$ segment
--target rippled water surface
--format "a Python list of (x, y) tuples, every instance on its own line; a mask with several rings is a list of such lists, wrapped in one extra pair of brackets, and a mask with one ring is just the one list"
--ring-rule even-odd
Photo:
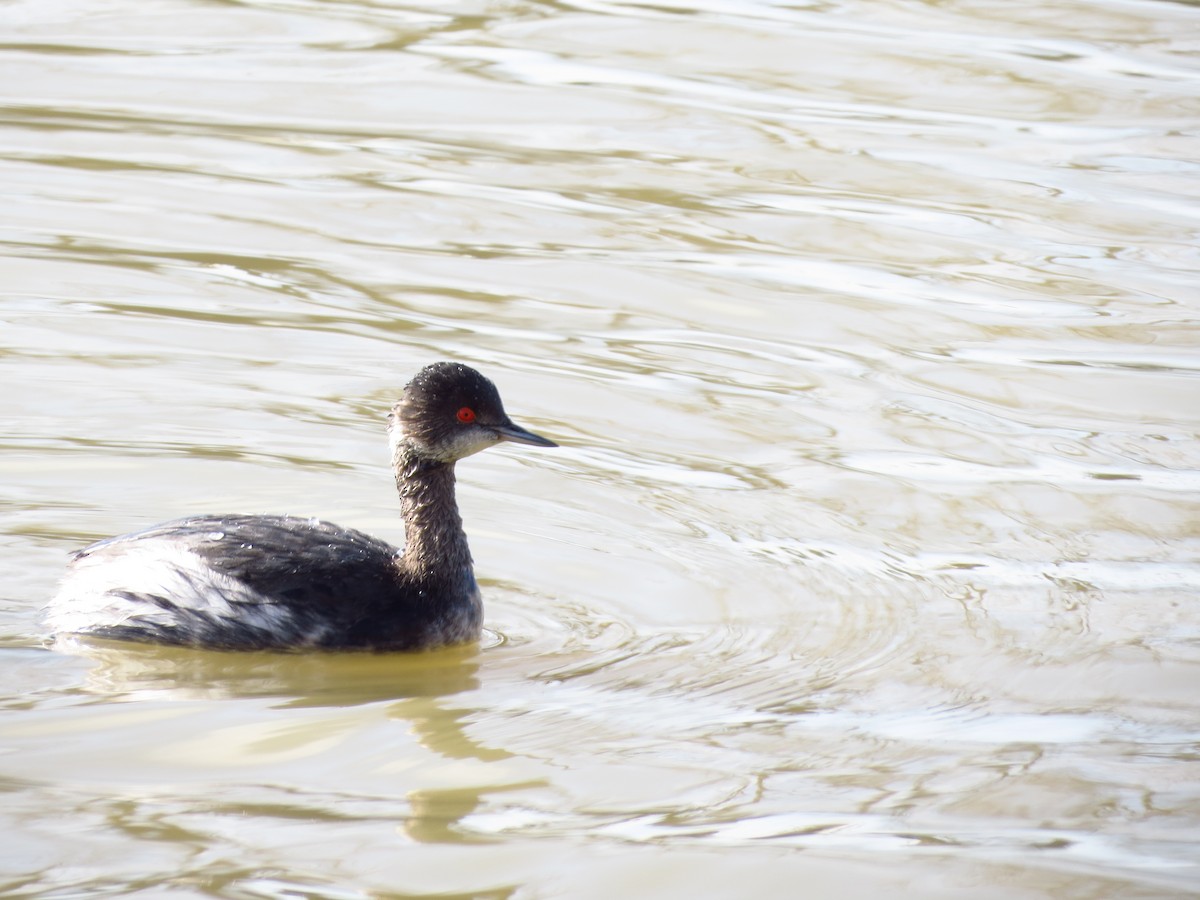
[[(1200, 6), (1154, 0), (624, 3), (80, 2), (17, 2), (0, 7), (0, 376), (2, 541), (0, 890), (5, 896), (388, 897), (1161, 897), (1200, 893), (1200, 164)], [(459, 465), (460, 498), (486, 600), (488, 634), (482, 645), (417, 656), (223, 654), (112, 645), (47, 648), (38, 617), (72, 547), (194, 511), (312, 514), (401, 541), (382, 417), (414, 370), (437, 358), (463, 359), (497, 380), (515, 419), (563, 444), (557, 452), (505, 446)]]

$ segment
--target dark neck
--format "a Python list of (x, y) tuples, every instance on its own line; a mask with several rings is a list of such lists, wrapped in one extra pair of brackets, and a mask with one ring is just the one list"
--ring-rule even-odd
[(400, 498), (406, 537), (405, 551), (402, 562), (404, 570), (423, 576), (445, 574), (457, 576), (471, 567), (471, 556), (456, 503), (454, 464), (432, 461), (417, 455), (407, 440), (400, 440), (393, 448), (393, 465)]

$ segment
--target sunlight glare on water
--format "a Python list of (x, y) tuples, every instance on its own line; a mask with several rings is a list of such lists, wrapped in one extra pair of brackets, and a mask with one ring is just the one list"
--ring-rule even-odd
[[(4, 7), (0, 327), (3, 547), (2, 891), (15, 896), (377, 897), (793, 896), (1139, 897), (1192, 895), (1200, 884), (1200, 613), (1199, 165), (1200, 7), (1178, 2), (613, 2), (414, 5), (318, 2), (38, 4)], [(383, 428), (385, 413), (417, 368), (442, 357), (472, 364), (496, 381), (515, 420), (563, 445), (555, 451), (500, 447), (458, 466), (459, 498), (485, 599), (487, 635), (479, 645), (419, 655), (236, 654), (46, 639), (38, 619), (72, 548), (191, 512), (267, 512), (314, 516), (402, 541)]]

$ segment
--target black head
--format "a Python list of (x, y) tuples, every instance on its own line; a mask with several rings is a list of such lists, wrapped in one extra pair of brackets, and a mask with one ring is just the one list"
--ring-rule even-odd
[(406, 387), (402, 398), (392, 412), (390, 428), (399, 430), (423, 457), (441, 462), (454, 462), (504, 440), (544, 447), (556, 447), (555, 443), (517, 426), (505, 413), (499, 394), (494, 384), (475, 370), (460, 363), (438, 362), (423, 368)]

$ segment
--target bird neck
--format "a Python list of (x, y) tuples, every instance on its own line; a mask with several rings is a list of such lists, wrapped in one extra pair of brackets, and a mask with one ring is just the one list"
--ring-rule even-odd
[(454, 463), (438, 462), (419, 455), (407, 440), (400, 440), (393, 449), (393, 466), (400, 499), (406, 538), (403, 560), (404, 568), (418, 575), (459, 574), (471, 568), (471, 557), (456, 501)]

